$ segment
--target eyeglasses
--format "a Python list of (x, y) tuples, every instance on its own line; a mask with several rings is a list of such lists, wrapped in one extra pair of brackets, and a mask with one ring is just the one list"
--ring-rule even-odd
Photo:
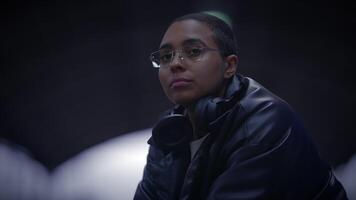
[(192, 46), (187, 46), (180, 49), (175, 50), (165, 49), (161, 49), (155, 52), (151, 53), (150, 58), (152, 62), (154, 68), (166, 67), (167, 66), (174, 60), (176, 54), (178, 54), (178, 58), (181, 60), (187, 60), (195, 62), (199, 62), (207, 51), (219, 51), (218, 49), (214, 49), (206, 47)]

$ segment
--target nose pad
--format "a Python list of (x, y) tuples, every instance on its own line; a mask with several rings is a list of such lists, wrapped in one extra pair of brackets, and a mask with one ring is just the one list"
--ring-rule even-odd
[(184, 61), (184, 58), (181, 54), (180, 52), (178, 55), (178, 58), (182, 61)]
[[(180, 53), (182, 52), (176, 52), (175, 54), (177, 54), (177, 57), (176, 55), (173, 56), (172, 64), (176, 64), (178, 64), (183, 61), (184, 61), (184, 56)], [(178, 60), (180, 62), (176, 63), (176, 62), (176, 60)], [(176, 57), (178, 58), (176, 59)]]

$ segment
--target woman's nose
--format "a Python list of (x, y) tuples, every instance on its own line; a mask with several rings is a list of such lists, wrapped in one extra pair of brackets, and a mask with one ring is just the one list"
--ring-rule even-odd
[(176, 52), (176, 55), (173, 56), (173, 59), (171, 63), (170, 64), (170, 68), (173, 72), (185, 70), (184, 56), (180, 53), (182, 52)]

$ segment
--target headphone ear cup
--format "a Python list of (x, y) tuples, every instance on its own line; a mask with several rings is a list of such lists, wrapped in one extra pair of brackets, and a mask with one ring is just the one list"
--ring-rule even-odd
[(195, 107), (195, 121), (196, 125), (200, 130), (205, 131), (209, 131), (209, 127), (210, 123), (217, 119), (219, 117), (220, 113), (218, 112), (219, 108), (218, 108), (220, 103), (225, 101), (223, 98), (219, 97), (204, 97), (198, 101)]
[(172, 114), (162, 118), (154, 127), (152, 131), (152, 137), (156, 145), (161, 149), (167, 151), (177, 150), (181, 149), (187, 145), (188, 145), (192, 137), (193, 133), (193, 129), (190, 120), (185, 116), (181, 114)]

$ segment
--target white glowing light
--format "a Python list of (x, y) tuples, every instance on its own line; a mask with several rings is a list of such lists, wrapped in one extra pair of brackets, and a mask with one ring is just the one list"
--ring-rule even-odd
[[(151, 134), (151, 129), (143, 130), (123, 135), (88, 149), (59, 166), (52, 174), (48, 173), (42, 165), (29, 157), (21, 148), (16, 148), (12, 145), (8, 145), (0, 140), (0, 199), (33, 200), (76, 200), (80, 199), (91, 200), (132, 200), (137, 184), (141, 180), (148, 150), (148, 146), (147, 141)], [(350, 200), (356, 200), (355, 187), (356, 154), (348, 162), (340, 166), (335, 169), (335, 174), (340, 181), (344, 186)]]
[(91, 200), (103, 200), (132, 199), (138, 182), (141, 180), (148, 150), (148, 146), (147, 141), (151, 133), (151, 129), (147, 129), (123, 135), (88, 149), (56, 168), (52, 174), (48, 173), (42, 165), (31, 158), (19, 148), (15, 148), (0, 141), (0, 199), (33, 200), (76, 200), (80, 199)]
[(54, 183), (52, 191), (53, 199), (98, 199), (112, 200), (117, 199), (132, 199), (137, 185), (141, 178), (146, 159), (148, 148), (147, 141), (150, 135), (151, 130), (147, 129), (133, 133), (127, 134), (94, 147), (87, 150), (76, 157), (61, 165), (53, 175)]

